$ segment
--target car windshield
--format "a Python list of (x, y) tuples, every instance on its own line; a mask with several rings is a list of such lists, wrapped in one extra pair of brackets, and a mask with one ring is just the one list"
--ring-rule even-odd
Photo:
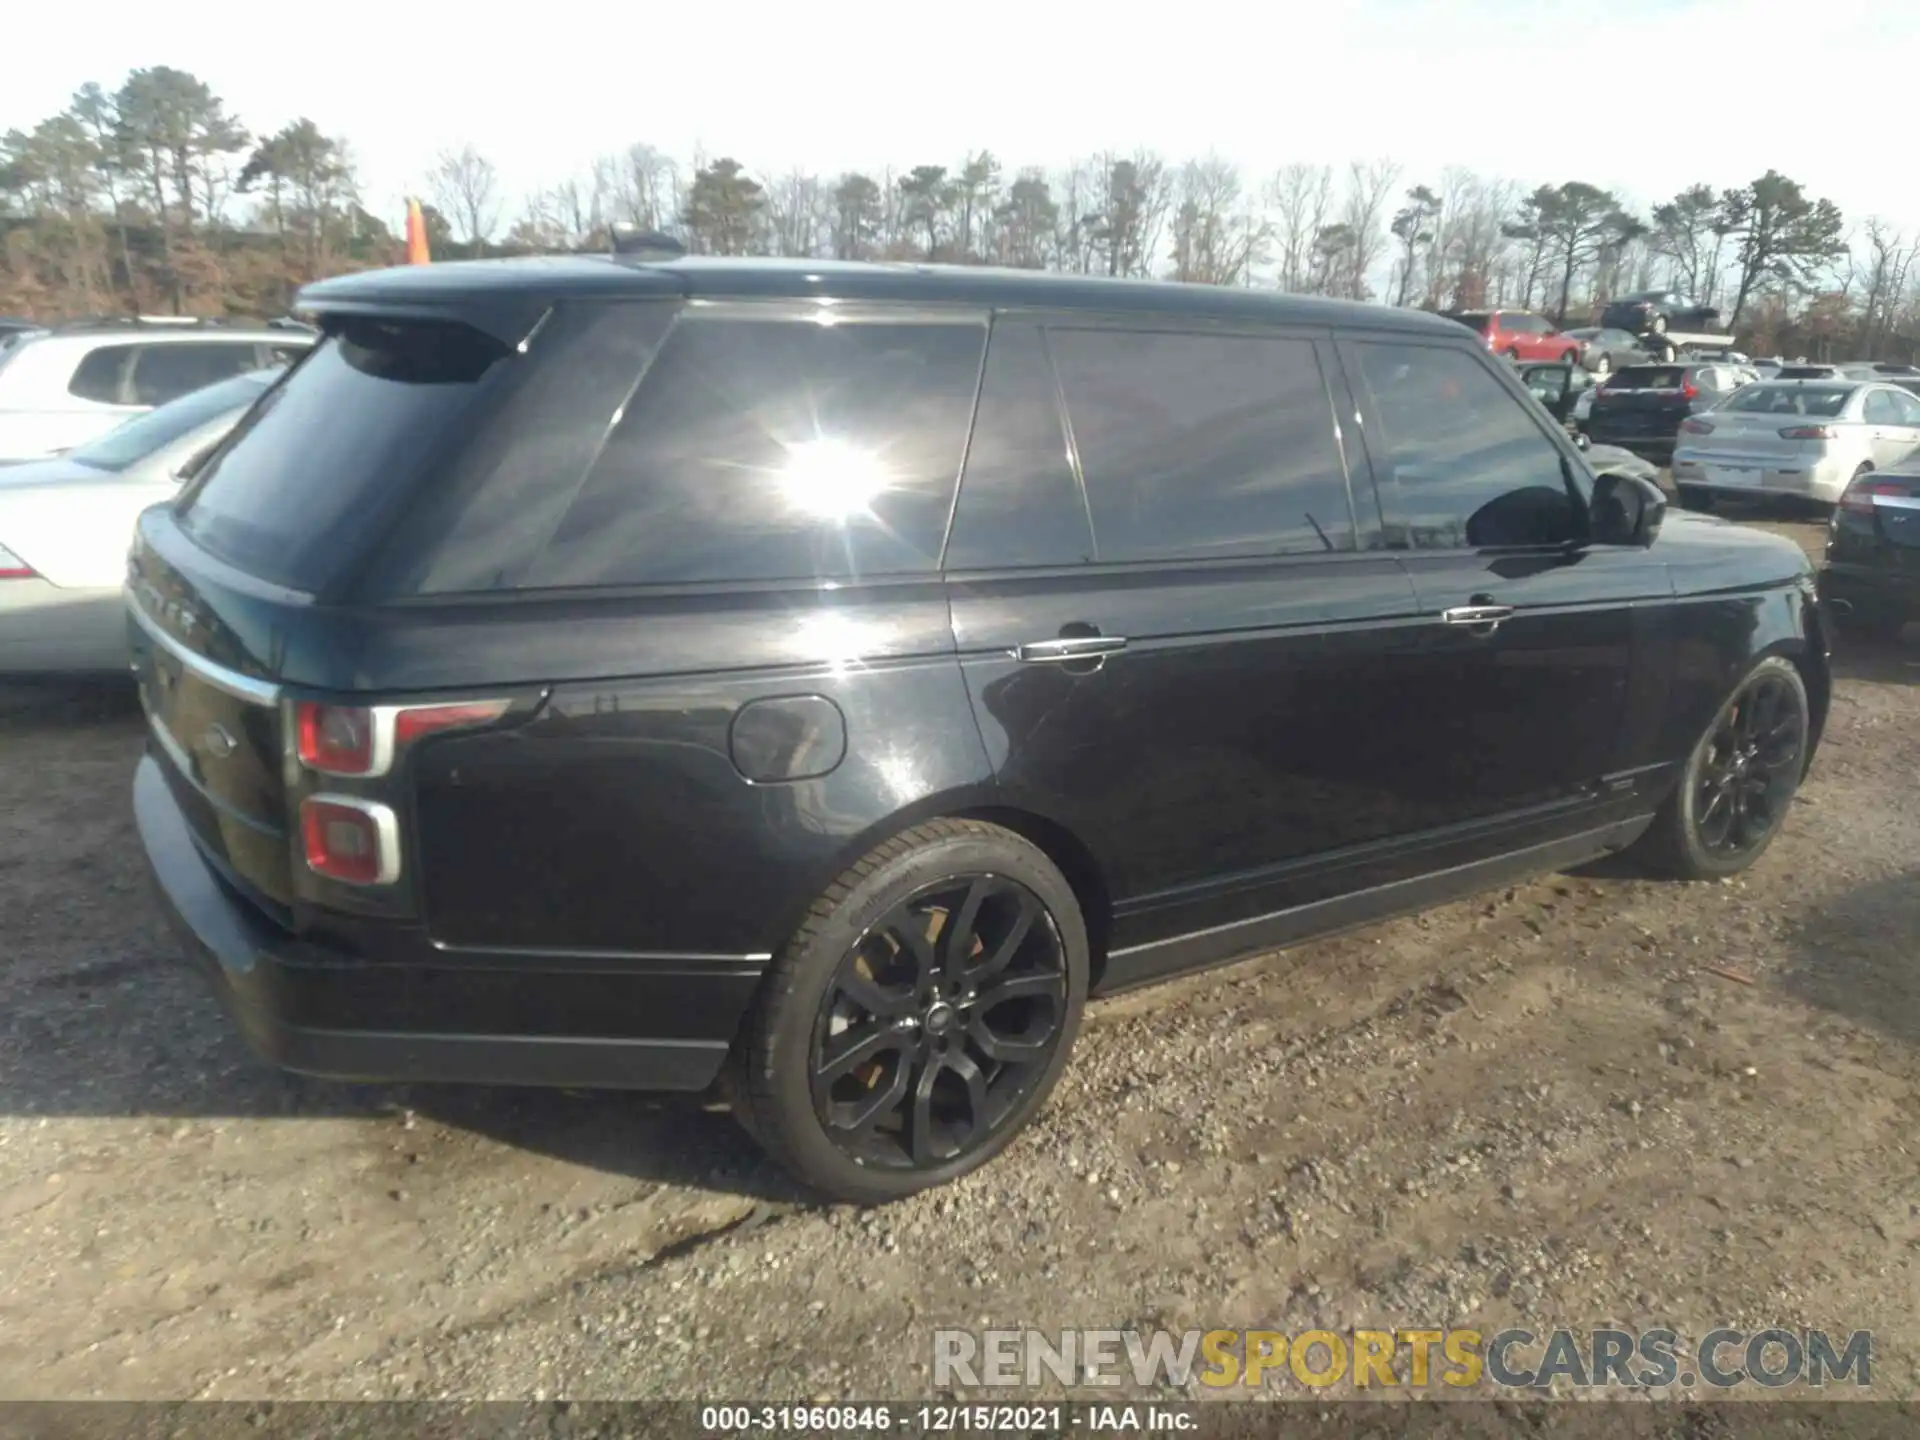
[(241, 411), (264, 393), (278, 372), (260, 371), (236, 377), (199, 389), (118, 427), (95, 440), (71, 450), (65, 458), (103, 471), (120, 472), (228, 411)]
[(1832, 386), (1758, 383), (1743, 387), (1720, 406), (1724, 411), (1830, 418), (1840, 415), (1858, 387), (1837, 385)]

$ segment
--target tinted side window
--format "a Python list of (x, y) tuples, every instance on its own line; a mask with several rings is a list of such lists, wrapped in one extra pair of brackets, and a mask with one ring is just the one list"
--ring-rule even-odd
[(1453, 348), (1362, 342), (1354, 347), (1364, 382), (1373, 397), (1366, 433), (1390, 544), (1416, 548), (1495, 547), (1559, 544), (1578, 537), (1583, 513), (1572, 494), (1561, 454), (1522, 404), (1469, 354)]
[(985, 322), (816, 324), (804, 321), (683, 317), (670, 333), (572, 506), (524, 583), (536, 586), (858, 578), (936, 570), (967, 437), (986, 332)]
[(1354, 548), (1352, 513), (1325, 380), (1311, 341), (1142, 332), (1056, 330), (1047, 335), (1066, 401), (1090, 505), (1099, 556), (1104, 561), (1319, 552)]
[(133, 402), (142, 405), (161, 405), (210, 384), (258, 367), (257, 351), (251, 343), (192, 343), (157, 344), (139, 348), (135, 358), (132, 382)]
[(949, 570), (1069, 564), (1092, 560), (1094, 552), (1086, 505), (1071, 465), (1054, 376), (1038, 326), (1002, 320), (994, 324), (974, 427), (945, 562)]
[(69, 392), (77, 397), (107, 404), (127, 404), (123, 389), (123, 381), (127, 365), (135, 346), (104, 346), (88, 352), (78, 365), (69, 383)]

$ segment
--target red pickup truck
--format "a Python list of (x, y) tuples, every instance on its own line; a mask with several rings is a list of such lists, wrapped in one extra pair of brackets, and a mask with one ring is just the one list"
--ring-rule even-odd
[(1543, 317), (1528, 312), (1515, 310), (1448, 311), (1448, 317), (1481, 334), (1489, 350), (1521, 361), (1561, 361), (1578, 364), (1584, 347), (1578, 339), (1557, 329)]

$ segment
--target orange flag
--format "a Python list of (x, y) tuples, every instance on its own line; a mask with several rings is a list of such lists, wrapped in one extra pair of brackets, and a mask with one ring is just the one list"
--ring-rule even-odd
[(429, 264), (430, 256), (425, 222), (420, 200), (409, 198), (406, 225), (406, 264)]

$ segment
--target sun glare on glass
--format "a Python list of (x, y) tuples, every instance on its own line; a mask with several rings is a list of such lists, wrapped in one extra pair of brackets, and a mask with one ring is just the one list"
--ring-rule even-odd
[(810, 515), (826, 521), (845, 521), (867, 512), (871, 504), (886, 488), (889, 475), (877, 457), (844, 441), (822, 438), (789, 445), (778, 475), (789, 504)]

